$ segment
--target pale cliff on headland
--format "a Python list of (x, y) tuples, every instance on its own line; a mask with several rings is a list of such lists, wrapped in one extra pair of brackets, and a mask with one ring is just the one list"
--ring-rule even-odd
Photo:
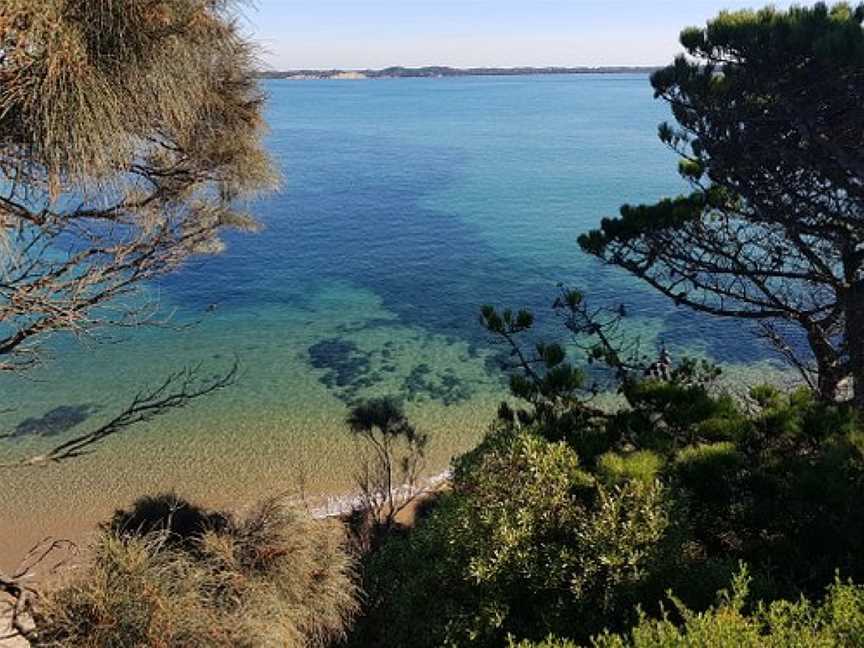
[(260, 72), (260, 78), (298, 80), (409, 78), (432, 78), (466, 76), (515, 76), (538, 75), (587, 74), (647, 73), (653, 73), (657, 68), (653, 67), (526, 67), (504, 68), (455, 68), (443, 66), (431, 66), (418, 68), (392, 67), (379, 70), (298, 70), (280, 71), (270, 70)]
[(307, 71), (285, 72), (274, 72), (276, 73), (265, 72), (260, 75), (264, 78), (298, 80), (318, 80), (325, 79), (348, 80), (357, 80), (369, 78), (366, 73), (359, 71), (343, 71), (333, 70), (331, 71)]

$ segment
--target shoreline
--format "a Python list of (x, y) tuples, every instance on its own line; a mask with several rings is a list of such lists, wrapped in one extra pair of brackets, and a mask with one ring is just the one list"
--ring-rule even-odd
[[(362, 501), (359, 495), (344, 492), (340, 495), (319, 495), (308, 499), (302, 495), (290, 497), (276, 495), (285, 498), (287, 505), (300, 511), (305, 510), (313, 519), (322, 520), (343, 518), (356, 510), (362, 508)], [(413, 521), (417, 502), (432, 496), (443, 488), (452, 477), (452, 471), (448, 469), (437, 474), (420, 479), (415, 487), (403, 486), (396, 490), (399, 497), (406, 498), (410, 497), (414, 499), (406, 514), (405, 510), (399, 515)], [(11, 613), (11, 609), (0, 613), (0, 648), (27, 648), (31, 644), (21, 636), (13, 635)], [(67, 566), (70, 574), (78, 566), (86, 562), (89, 548), (85, 545), (77, 547)], [(46, 574), (46, 580), (49, 584), (58, 575)], [(234, 507), (238, 512), (250, 505)], [(95, 529), (86, 535), (91, 536)]]
[[(305, 509), (313, 519), (326, 519), (342, 517), (363, 508), (362, 498), (355, 493), (343, 493), (339, 495), (321, 495), (308, 499), (302, 495), (286, 499), (287, 505), (300, 509)], [(452, 471), (448, 469), (429, 477), (421, 478), (413, 488), (406, 484), (394, 490), (398, 498), (421, 497), (437, 490), (452, 478)]]
[[(140, 493), (152, 496), (161, 492), (174, 492), (195, 504), (204, 506), (211, 509), (240, 514), (252, 509), (266, 499), (275, 498), (284, 502), (286, 506), (317, 520), (344, 518), (354, 510), (362, 507), (362, 500), (357, 490), (346, 486), (333, 486), (332, 490), (317, 490), (312, 494), (307, 494), (299, 484), (280, 489), (276, 483), (272, 483), (252, 496), (250, 492), (236, 497), (201, 497), (182, 488), (168, 487)], [(93, 511), (73, 510), (70, 514), (54, 516), (48, 529), (17, 526), (14, 519), (8, 529), (4, 528), (0, 553), (0, 570), (12, 571), (36, 544), (48, 538), (67, 540), (74, 544), (77, 557), (86, 556), (101, 524), (119, 507), (131, 505), (134, 499), (104, 504)], [(396, 490), (398, 498), (421, 497), (439, 490), (450, 480), (453, 472), (448, 468), (437, 472), (431, 469), (428, 474), (420, 478), (414, 488), (403, 486)]]
[[(282, 416), (241, 426), (243, 408), (229, 407), (230, 412), (217, 405), (195, 417), (199, 424), (193, 427), (184, 419), (166, 419), (136, 433), (116, 438), (109, 446), (66, 467), (56, 466), (33, 472), (26, 488), (10, 488), (0, 510), (4, 528), (0, 534), (0, 568), (12, 568), (38, 540), (47, 536), (69, 539), (85, 547), (99, 524), (138, 497), (172, 491), (207, 508), (241, 511), (270, 496), (280, 497), (319, 518), (340, 516), (355, 507), (359, 499), (350, 472), (353, 443), (339, 428), (344, 415), (341, 411), (317, 421), (302, 418), (288, 426)], [(430, 490), (449, 480), (451, 459), (474, 448), (482, 439), (501, 399), (492, 396), (458, 407), (422, 407), (411, 413), (418, 426), (431, 433), (433, 442), (419, 490)], [(724, 386), (739, 397), (752, 385), (767, 382), (791, 385), (799, 383), (795, 377), (765, 366), (728, 369)]]

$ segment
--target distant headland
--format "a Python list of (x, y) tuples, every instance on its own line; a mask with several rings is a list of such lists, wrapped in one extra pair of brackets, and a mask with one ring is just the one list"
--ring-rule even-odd
[(394, 78), (430, 78), (472, 76), (511, 76), (544, 75), (595, 74), (650, 73), (656, 71), (658, 67), (524, 67), (502, 68), (457, 68), (442, 66), (433, 66), (413, 68), (396, 66), (377, 70), (368, 69), (364, 70), (310, 70), (262, 71), (259, 77), (268, 79), (309, 80), (342, 79), (346, 80)]

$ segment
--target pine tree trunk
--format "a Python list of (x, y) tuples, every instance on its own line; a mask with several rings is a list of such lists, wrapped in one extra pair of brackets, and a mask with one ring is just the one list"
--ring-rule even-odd
[(828, 342), (823, 332), (813, 327), (808, 327), (808, 341), (817, 365), (817, 391), (820, 401), (828, 403), (835, 402), (837, 398), (840, 383), (845, 377), (839, 365), (837, 354), (835, 350)]
[(850, 289), (846, 309), (846, 340), (848, 349), (850, 373), (854, 383), (853, 387), (854, 391), (853, 404), (859, 410), (864, 412), (864, 278), (855, 280)]
[(831, 369), (819, 370), (818, 379), (818, 384), (817, 388), (820, 401), (827, 403), (836, 402), (840, 385), (840, 381)]

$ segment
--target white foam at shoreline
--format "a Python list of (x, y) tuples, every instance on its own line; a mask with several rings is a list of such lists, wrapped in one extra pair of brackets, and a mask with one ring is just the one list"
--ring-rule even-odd
[[(365, 499), (356, 493), (347, 494), (309, 498), (297, 496), (288, 499), (289, 504), (306, 510), (314, 519), (326, 519), (340, 517), (365, 508)], [(415, 485), (405, 485), (395, 490), (395, 500), (403, 502), (411, 498), (431, 492), (452, 478), (452, 471), (447, 470), (434, 476), (421, 480)], [(387, 498), (384, 492), (376, 494), (376, 498), (383, 502)]]

